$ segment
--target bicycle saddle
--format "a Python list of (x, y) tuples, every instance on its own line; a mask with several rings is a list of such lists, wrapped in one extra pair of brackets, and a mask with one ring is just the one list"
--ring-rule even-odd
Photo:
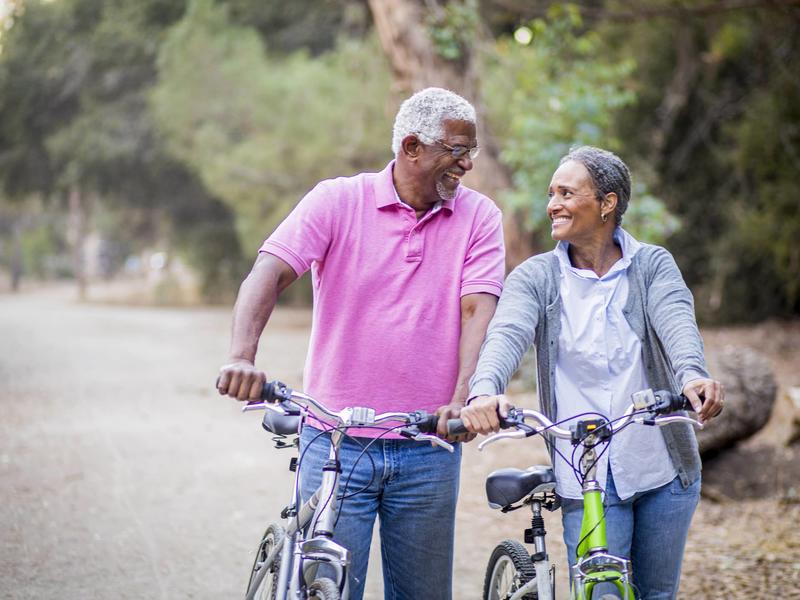
[(533, 493), (544, 492), (552, 492), (555, 488), (555, 476), (552, 467), (539, 465), (523, 470), (515, 468), (507, 468), (498, 470), (490, 474), (486, 481), (486, 490), (489, 506), (494, 509), (501, 509), (518, 501)]
[(280, 435), (290, 435), (298, 433), (301, 417), (298, 415), (282, 415), (270, 410), (266, 410), (263, 417), (262, 426), (267, 431)]

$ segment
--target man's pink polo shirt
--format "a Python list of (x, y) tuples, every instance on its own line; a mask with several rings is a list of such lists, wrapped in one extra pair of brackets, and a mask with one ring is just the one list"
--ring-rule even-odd
[[(431, 412), (451, 401), (458, 371), (461, 297), (479, 292), (500, 296), (504, 274), (504, 249), (500, 211), (489, 198), (461, 185), (456, 197), (417, 221), (414, 210), (400, 203), (392, 179), (393, 161), (383, 171), (323, 181), (310, 191), (260, 248), (286, 261), (299, 276), (311, 267), (314, 299), (311, 341), (304, 372), (304, 390), (338, 411), (347, 406), (371, 406), (378, 412), (422, 409)], [(351, 434), (376, 438), (380, 430), (351, 430)]]

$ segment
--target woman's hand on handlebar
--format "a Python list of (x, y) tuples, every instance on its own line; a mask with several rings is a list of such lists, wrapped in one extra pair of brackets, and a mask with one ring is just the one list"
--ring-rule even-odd
[(223, 366), (220, 371), (216, 386), (221, 395), (227, 395), (241, 401), (250, 400), (257, 400), (261, 398), (263, 388), (266, 381), (266, 376), (264, 372), (258, 369), (249, 361), (242, 359)]
[(687, 382), (682, 391), (682, 392), (689, 400), (698, 416), (699, 423), (705, 423), (712, 418), (720, 414), (722, 410), (724, 402), (724, 386), (718, 381), (711, 379), (701, 378)]
[(441, 438), (451, 442), (470, 442), (476, 437), (476, 433), (469, 433), (452, 435), (448, 435), (447, 428), (447, 423), (448, 419), (456, 419), (460, 417), (464, 408), (460, 402), (454, 402), (450, 404), (442, 406), (436, 411), (437, 416), (439, 417), (436, 434)]
[(499, 416), (508, 417), (508, 410), (511, 405), (507, 397), (503, 395), (497, 395), (495, 396), (479, 396), (473, 399), (461, 412), (460, 416), (466, 428), (471, 431), (476, 433), (487, 434), (499, 431), (500, 427), (500, 421)]

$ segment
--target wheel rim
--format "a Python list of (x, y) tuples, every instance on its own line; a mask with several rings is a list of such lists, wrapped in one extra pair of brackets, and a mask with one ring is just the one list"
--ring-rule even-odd
[(491, 579), (491, 586), (489, 600), (504, 600), (519, 588), (519, 577), (511, 559), (507, 556), (501, 556), (496, 562), (493, 569)]
[[(275, 565), (273, 565), (261, 580), (254, 596), (254, 600), (274, 600), (275, 595), (274, 580)], [(274, 538), (270, 535), (264, 540), (259, 549), (258, 558), (258, 562), (263, 564), (268, 557), (274, 546)], [(257, 571), (254, 571), (253, 577), (255, 577)]]

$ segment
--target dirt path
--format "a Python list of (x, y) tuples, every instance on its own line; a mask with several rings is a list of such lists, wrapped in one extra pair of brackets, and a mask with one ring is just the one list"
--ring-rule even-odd
[[(80, 598), (215, 599), (240, 597), (259, 532), (283, 505), (288, 492), (288, 451), (275, 451), (260, 426), (260, 414), (240, 414), (236, 403), (216, 396), (210, 385), (228, 344), (229, 311), (212, 309), (157, 309), (86, 305), (71, 302), (71, 292), (52, 290), (17, 296), (0, 296), (0, 597), (17, 599)], [(709, 564), (707, 536), (712, 529), (722, 539), (740, 529), (742, 514), (763, 532), (750, 535), (753, 540), (772, 543), (800, 517), (797, 506), (774, 500), (744, 500), (726, 512), (715, 505), (700, 507), (687, 558), (686, 597), (715, 597), (699, 575), (715, 577), (734, 568), (769, 577), (769, 564), (782, 564), (781, 587), (793, 579), (799, 586), (783, 589), (785, 598), (800, 587), (800, 549), (793, 535), (780, 544), (749, 552), (743, 534), (724, 565)], [(479, 455), (473, 445), (466, 447), (457, 529), (456, 599), (479, 598), (485, 561), (495, 542), (505, 537), (518, 537), (527, 525), (524, 510), (504, 516), (486, 507), (482, 480), (494, 468), (547, 462), (541, 445), (530, 441), (525, 448), (511, 444)], [(298, 385), (307, 342), (309, 315), (304, 311), (278, 310), (262, 346), (262, 363), (288, 383)], [(561, 593), (566, 589), (559, 517), (547, 518), (551, 555), (559, 564)], [(373, 556), (367, 598), (380, 598), (379, 564)], [(732, 598), (758, 597), (733, 594)]]

